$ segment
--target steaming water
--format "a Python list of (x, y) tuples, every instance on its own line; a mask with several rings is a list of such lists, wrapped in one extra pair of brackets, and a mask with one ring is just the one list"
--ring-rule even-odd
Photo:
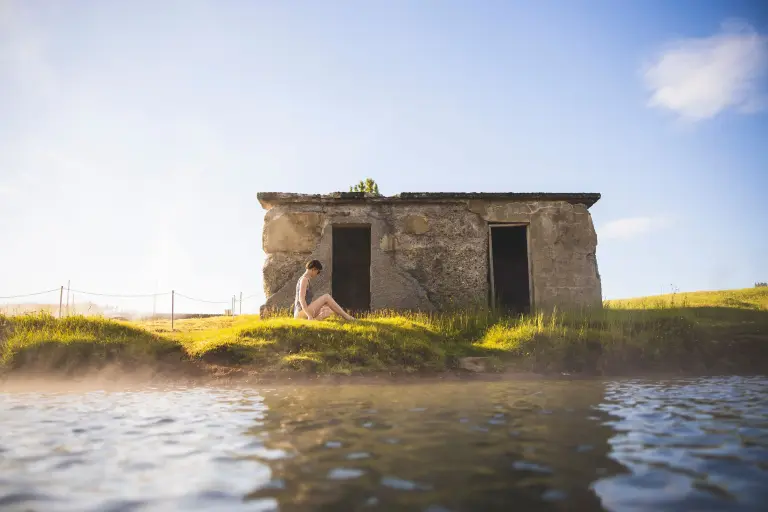
[(181, 510), (417, 510), (421, 511), (540, 510), (760, 510), (768, 500), (768, 379), (734, 377), (659, 381), (543, 381), (406, 385), (360, 385), (253, 388), (184, 388), (140, 389), (117, 392), (0, 393), (0, 506), (2, 510), (78, 511)]

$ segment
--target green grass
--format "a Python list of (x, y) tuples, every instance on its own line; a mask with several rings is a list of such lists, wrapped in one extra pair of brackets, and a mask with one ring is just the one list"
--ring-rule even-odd
[(32, 367), (44, 369), (70, 368), (85, 365), (99, 366), (104, 363), (119, 360), (125, 362), (141, 362), (160, 359), (168, 355), (179, 354), (180, 348), (177, 342), (150, 332), (139, 326), (93, 317), (76, 316), (57, 319), (46, 312), (7, 317), (0, 314), (0, 364), (6, 369), (28, 368)]
[(385, 371), (401, 373), (442, 371), (458, 367), (462, 356), (486, 356), (494, 368), (511, 367), (519, 370), (545, 372), (582, 372), (596, 374), (626, 374), (651, 371), (717, 372), (722, 371), (765, 372), (768, 361), (768, 287), (751, 289), (677, 294), (606, 302), (603, 310), (556, 312), (519, 317), (500, 316), (488, 311), (437, 314), (378, 312), (352, 323), (333, 320), (310, 322), (284, 317), (243, 316), (177, 320), (172, 332), (169, 321), (121, 322), (81, 316), (57, 319), (45, 313), (0, 317), (0, 363), (5, 370), (33, 368), (74, 372), (114, 362), (125, 364), (149, 364), (161, 361), (195, 361), (204, 364), (248, 366), (269, 371), (294, 371), (345, 374)]
[(711, 307), (729, 309), (744, 309), (768, 312), (768, 287), (755, 287), (746, 289), (677, 293), (622, 300), (606, 301), (606, 306), (621, 309), (658, 309)]

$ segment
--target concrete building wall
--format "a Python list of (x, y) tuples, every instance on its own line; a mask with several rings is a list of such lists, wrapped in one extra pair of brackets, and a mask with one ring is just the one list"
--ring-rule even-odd
[(567, 201), (520, 201), (472, 199), (419, 202), (356, 201), (344, 202), (303, 201), (268, 203), (263, 234), (263, 248), (267, 255), (263, 270), (267, 309), (291, 307), (297, 282), (308, 259), (319, 259), (329, 271), (321, 274), (313, 283), (314, 294), (330, 293), (332, 226), (336, 224), (366, 224), (371, 226), (371, 309), (415, 309), (429, 311), (460, 307), (487, 306), (489, 295), (489, 223), (522, 223), (528, 225), (532, 295), (533, 306), (538, 309), (592, 307), (601, 305), (602, 293), (596, 258), (597, 238), (587, 206)]

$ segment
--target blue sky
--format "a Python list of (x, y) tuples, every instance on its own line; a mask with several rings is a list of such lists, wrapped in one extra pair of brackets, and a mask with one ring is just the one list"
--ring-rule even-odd
[[(747, 287), (768, 279), (768, 205), (768, 5), (759, 1), (551, 1), (529, 2), (390, 1), (386, 2), (112, 1), (53, 2), (0, 0), (0, 296), (53, 289), (71, 279), (73, 289), (135, 295), (175, 289), (189, 296), (224, 301), (241, 291), (249, 298), (243, 310), (256, 311), (261, 300), (261, 228), (264, 213), (255, 198), (258, 191), (332, 192), (370, 175), (387, 195), (405, 191), (510, 191), (599, 192), (604, 196), (591, 210), (598, 233), (598, 261), (606, 299), (668, 292)], [(151, 309), (148, 299), (109, 300), (126, 308)], [(220, 305), (198, 305), (180, 300), (180, 309), (220, 309)], [(164, 297), (156, 309), (167, 309)]]

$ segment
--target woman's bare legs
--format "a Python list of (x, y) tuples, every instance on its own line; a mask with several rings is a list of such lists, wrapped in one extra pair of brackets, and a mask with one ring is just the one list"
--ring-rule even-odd
[[(324, 305), (320, 308), (318, 312), (314, 314), (313, 319), (319, 321), (321, 321), (329, 317), (335, 313), (328, 307)], [(307, 317), (305, 311), (299, 311), (295, 318), (300, 319), (306, 319)]]
[(313, 316), (317, 316), (318, 312), (324, 307), (328, 307), (333, 312), (348, 320), (354, 320), (354, 318), (343, 310), (329, 294), (325, 294), (314, 300), (308, 307)]
[(315, 319), (319, 321), (327, 318), (333, 314), (333, 311), (327, 306), (323, 306), (315, 316)]

